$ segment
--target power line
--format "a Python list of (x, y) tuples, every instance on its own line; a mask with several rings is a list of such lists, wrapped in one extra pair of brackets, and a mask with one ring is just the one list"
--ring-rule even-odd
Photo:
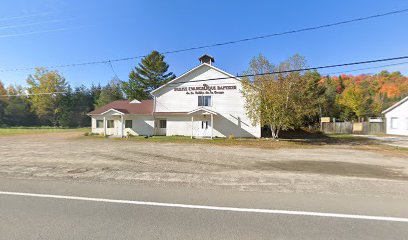
[[(315, 30), (337, 26), (357, 22), (398, 14), (408, 12), (408, 8), (384, 13), (369, 16), (346, 20), (338, 22), (326, 24), (298, 29), (270, 34), (251, 37), (242, 39), (223, 42), (205, 45), (187, 48), (175, 50), (161, 52), (161, 54), (165, 55), (196, 50), (209, 48), (227, 45), (256, 40), (297, 33)], [(94, 61), (88, 62), (77, 63), (58, 65), (45, 66), (45, 68), (58, 68), (73, 67), (90, 65), (99, 64), (105, 64), (111, 62), (116, 62), (132, 60), (142, 58), (147, 56), (145, 55), (139, 55), (141, 56), (128, 57), (115, 59)], [(24, 71), (33, 70), (37, 67), (24, 67), (26, 68), (4, 69), (0, 70), (0, 72), (5, 72)]]
[[(222, 77), (204, 79), (191, 81), (172, 83), (167, 84), (166, 86), (173, 84), (191, 83), (207, 81), (211, 81), (229, 79), (236, 79), (240, 81), (240, 78), (246, 77), (250, 77), (270, 75), (287, 73), (298, 72), (317, 70), (322, 69), (340, 67), (365, 64), (382, 62), (393, 61), (397, 60), (408, 59), (408, 56), (399, 56), (401, 57), (396, 57), (379, 59), (362, 61), (346, 63), (329, 65), (314, 67), (305, 68), (288, 70), (268, 72), (264, 73), (252, 74), (247, 74), (234, 76)], [(65, 94), (70, 92), (51, 92), (47, 93), (31, 94), (7, 95), (0, 95), (0, 97), (21, 96), (44, 95), (61, 94)], [(402, 63), (397, 63), (395, 64), (390, 64), (390, 65), (404, 64)], [(380, 67), (382, 66), (377, 66)]]
[(380, 59), (370, 60), (355, 62), (338, 64), (313, 67), (298, 69), (287, 70), (262, 73), (254, 74), (250, 74), (238, 75), (234, 77), (222, 77), (206, 79), (191, 81), (183, 82), (171, 83), (167, 85), (174, 84), (186, 83), (197, 82), (219, 80), (237, 78), (250, 77), (261, 76), (279, 74), (297, 72), (309, 71), (322, 69), (348, 66), (357, 65), (367, 64), (371, 63), (384, 62), (397, 60), (408, 59), (408, 56), (402, 56), (398, 57), (386, 58)]
[(108, 63), (110, 67), (110, 69), (111, 69), (113, 73), (115, 78), (118, 80), (120, 80), (120, 79), (117, 74), (115, 70), (111, 61), (108, 62)]
[(390, 64), (378, 66), (372, 67), (362, 68), (349, 70), (343, 71), (333, 72), (327, 73), (323, 73), (320, 75), (330, 75), (344, 73), (359, 71), (365, 70), (376, 69), (387, 67), (403, 65), (408, 64), (408, 62), (399, 62), (401, 63)]
[(0, 95), (0, 97), (15, 97), (36, 96), (47, 95), (66, 94), (70, 93), (83, 92), (80, 90), (76, 90), (78, 91), (64, 91), (52, 92), (36, 93), (29, 93), (21, 94), (5, 95)]

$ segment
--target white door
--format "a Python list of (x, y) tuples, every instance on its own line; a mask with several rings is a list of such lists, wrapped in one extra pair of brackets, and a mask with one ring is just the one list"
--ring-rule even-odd
[(166, 134), (167, 124), (167, 120), (165, 119), (158, 119), (156, 122), (156, 135), (160, 135), (165, 136)]
[(202, 120), (204, 121), (200, 121), (200, 125), (199, 127), (198, 134), (196, 135), (203, 137), (210, 137), (211, 135), (211, 122), (208, 120)]

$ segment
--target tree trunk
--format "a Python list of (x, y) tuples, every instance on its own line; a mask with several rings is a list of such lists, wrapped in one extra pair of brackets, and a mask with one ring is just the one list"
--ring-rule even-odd
[(277, 139), (279, 135), (279, 128), (276, 127), (272, 124), (270, 124), (270, 126), (272, 137), (273, 139)]

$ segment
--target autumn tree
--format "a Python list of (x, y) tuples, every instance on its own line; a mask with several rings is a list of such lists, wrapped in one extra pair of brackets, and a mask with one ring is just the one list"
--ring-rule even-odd
[(175, 76), (172, 72), (168, 72), (169, 66), (164, 60), (165, 57), (157, 51), (152, 51), (148, 56), (144, 57), (135, 69), (130, 72), (128, 81), (123, 83), (123, 90), (126, 95), (128, 99), (132, 99), (142, 100), (151, 98), (150, 92), (171, 80), (175, 78)]
[(353, 82), (353, 83), (349, 85), (337, 99), (337, 103), (345, 109), (342, 118), (345, 120), (351, 120), (354, 118), (353, 115), (359, 120), (370, 115), (370, 106), (372, 102), (367, 92), (367, 89), (361, 86), (360, 86)]
[[(42, 124), (50, 124), (53, 126), (57, 126), (58, 122), (58, 116), (63, 110), (59, 104), (62, 98), (61, 92), (67, 92), (67, 84), (65, 78), (57, 71), (49, 71), (44, 68), (37, 68), (35, 73), (29, 76), (27, 80), (28, 88), (28, 93), (32, 94), (30, 97), (30, 101), (33, 109)], [(54, 94), (48, 94), (50, 93), (56, 93)]]
[(323, 107), (326, 102), (326, 95), (325, 97), (326, 90), (325, 86), (320, 84), (321, 76), (317, 71), (306, 71), (301, 77), (300, 81), (301, 88), (300, 86), (296, 95), (295, 93), (295, 101), (299, 103), (300, 109), (298, 109), (300, 115), (303, 115), (302, 124), (304, 125), (311, 126), (319, 121), (322, 116)]
[[(318, 81), (316, 73), (307, 73), (306, 76), (303, 72), (293, 71), (305, 68), (306, 64), (306, 60), (301, 55), (295, 55), (280, 64), (276, 67), (269, 62), (262, 54), (250, 61), (249, 68), (245, 75), (250, 75), (254, 77), (243, 77), (242, 82), (243, 89), (242, 92), (245, 99), (245, 108), (248, 116), (251, 120), (253, 124), (260, 122), (262, 126), (269, 126), (273, 138), (278, 138), (281, 130), (293, 129), (299, 127), (303, 124), (305, 118), (318, 114), (319, 110), (318, 105), (320, 104), (316, 101), (316, 94), (322, 93), (309, 93), (304, 90), (306, 85), (310, 91)], [(274, 72), (281, 72), (278, 74), (269, 74)]]

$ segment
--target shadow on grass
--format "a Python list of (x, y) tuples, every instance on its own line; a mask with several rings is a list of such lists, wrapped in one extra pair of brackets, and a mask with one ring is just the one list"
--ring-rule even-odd
[[(364, 145), (377, 144), (374, 140), (362, 137), (344, 134), (330, 135), (325, 135), (325, 134), (309, 132), (304, 130), (299, 130), (295, 131), (289, 131), (281, 133), (279, 140), (268, 138), (254, 139), (256, 138), (214, 138), (213, 140), (209, 139), (192, 139), (187, 136), (154, 136), (150, 137), (140, 136), (135, 136), (128, 138), (113, 138), (114, 140), (143, 142), (145, 143), (149, 142), (156, 143), (173, 143), (196, 144), (207, 144), (227, 146), (257, 147), (260, 148), (270, 148), (274, 149), (281, 148), (305, 148), (322, 146), (327, 145), (345, 145), (349, 146), (358, 145)], [(86, 136), (88, 138), (111, 139), (101, 136)]]
[(355, 136), (350, 134), (325, 134), (317, 132), (310, 132), (305, 130), (299, 129), (300, 130), (285, 131), (280, 134), (280, 140), (300, 143), (314, 145), (348, 145), (346, 144), (353, 145), (367, 145), (376, 144), (375, 140), (359, 136)]

